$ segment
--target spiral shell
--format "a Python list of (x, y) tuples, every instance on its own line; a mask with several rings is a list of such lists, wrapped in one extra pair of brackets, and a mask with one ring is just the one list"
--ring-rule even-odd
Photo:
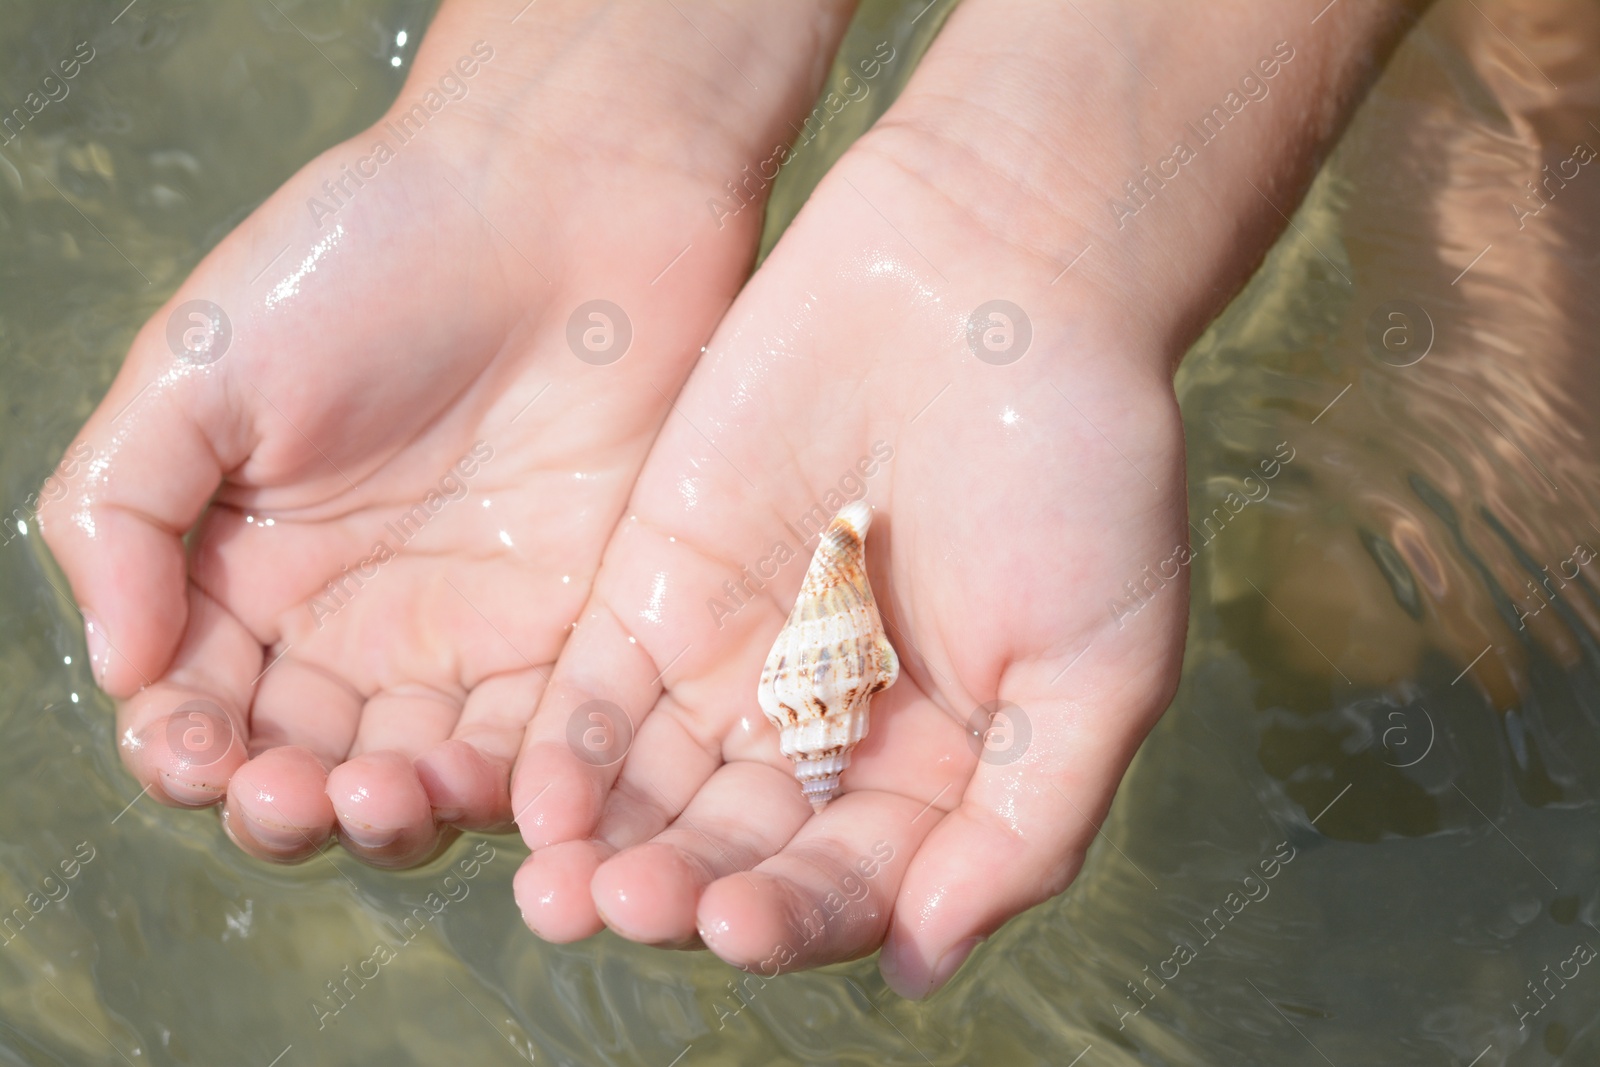
[(818, 813), (839, 791), (839, 775), (849, 766), (851, 751), (868, 734), (870, 697), (893, 684), (899, 673), (898, 657), (886, 636), (866, 573), (864, 540), (872, 515), (866, 503), (854, 502), (843, 507), (821, 536), (795, 604), (766, 661), (756, 696), (763, 712), (781, 732), (780, 750), (792, 760), (804, 795)]

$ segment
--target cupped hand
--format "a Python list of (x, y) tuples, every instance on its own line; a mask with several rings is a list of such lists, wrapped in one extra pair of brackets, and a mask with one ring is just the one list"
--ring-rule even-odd
[[(1186, 617), (1188, 547), (1182, 429), (1170, 374), (1191, 342), (1258, 265), (1372, 73), (1424, 0), (1335, 7), (1315, 0), (1188, 9), (1116, 0), (964, 0), (892, 108), (837, 164), (725, 318), (656, 443), (528, 731), (512, 782), (520, 830), (534, 851), (515, 882), (525, 921), (542, 936), (566, 941), (608, 927), (639, 942), (708, 947), (730, 963), (765, 974), (882, 951), (880, 969), (900, 993), (919, 997), (942, 985), (984, 936), (1072, 881), (1131, 757), (1177, 687)], [(845, 500), (865, 498), (877, 511), (868, 540), (869, 570), (903, 673), (874, 703), (872, 728), (842, 780), (843, 795), (813, 815), (755, 699), (762, 664), (798, 590), (817, 527)]]
[(96, 680), (119, 701), (118, 739), (129, 771), (160, 801), (193, 807), (223, 800), (226, 828), (246, 850), (279, 860), (308, 856), (334, 834), (370, 863), (401, 866), (429, 855), (446, 829), (510, 826), (509, 770), (526, 724), (670, 401), (747, 270), (755, 248), (757, 210), (718, 225), (703, 203), (759, 144), (775, 143), (815, 91), (816, 61), (842, 26), (837, 3), (794, 15), (816, 39), (797, 40), (780, 25), (765, 91), (720, 108), (721, 124), (704, 121), (709, 88), (688, 72), (718, 62), (701, 30), (767, 52), (733, 16), (712, 11), (634, 13), (512, 3), (445, 6), (417, 57), (413, 76), (386, 120), (311, 162), (218, 246), (140, 333), (116, 381), (68, 454), (89, 457), (41, 521), (83, 611)]
[[(880, 127), (842, 158), (724, 320), (657, 440), (529, 730), (512, 789), (530, 856), (515, 883), (524, 918), (542, 937), (569, 941), (607, 926), (629, 939), (666, 946), (706, 946), (730, 963), (766, 974), (883, 951), (882, 971), (898, 991), (920, 996), (943, 983), (982, 937), (1071, 882), (1134, 752), (1176, 687), (1186, 616), (1185, 490), (1181, 426), (1166, 354), (1091, 285), (1036, 250), (1004, 242), (918, 177), (907, 149), (923, 139)], [(876, 509), (867, 542), (870, 576), (903, 672), (897, 684), (874, 699), (871, 730), (842, 779), (843, 794), (814, 815), (755, 700), (762, 664), (794, 599), (821, 527), (846, 499), (865, 499)]]

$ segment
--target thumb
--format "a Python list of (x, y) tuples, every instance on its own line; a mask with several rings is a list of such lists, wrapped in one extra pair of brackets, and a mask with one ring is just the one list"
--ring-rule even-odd
[[(89, 661), (98, 685), (121, 699), (160, 677), (170, 664), (188, 620), (184, 537), (220, 483), (224, 469), (216, 429), (248, 423), (227, 418), (218, 362), (232, 342), (232, 323), (221, 306), (180, 290), (140, 331), (116, 380), (39, 493), (39, 530), (65, 574), (84, 620)], [(247, 445), (228, 450), (248, 455)]]

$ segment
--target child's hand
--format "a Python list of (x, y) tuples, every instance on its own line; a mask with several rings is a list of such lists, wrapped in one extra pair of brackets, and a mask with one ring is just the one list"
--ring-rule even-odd
[[(43, 515), (44, 531), (86, 615), (95, 678), (120, 701), (118, 734), (128, 768), (158, 800), (195, 806), (226, 798), (227, 829), (248, 850), (277, 859), (305, 856), (337, 829), (350, 850), (377, 864), (412, 863), (434, 849), (440, 826), (509, 826), (509, 769), (526, 723), (668, 406), (752, 259), (759, 208), (716, 226), (704, 203), (752, 157), (789, 136), (789, 120), (808, 106), (843, 21), (835, 3), (805, 4), (744, 20), (712, 3), (598, 14), (579, 5), (504, 3), (491, 8), (474, 0), (440, 12), (390, 117), (308, 165), (212, 252), (139, 337), (109, 394), (79, 436), (94, 457)], [(762, 71), (762, 91), (749, 91), (701, 32)], [(197, 299), (219, 305), (231, 319), (231, 339), (208, 338), (210, 309), (184, 306)], [(633, 338), (616, 312), (579, 310), (594, 299), (625, 307)], [(186, 552), (182, 538), (205, 510)]]
[[(898, 991), (918, 997), (943, 984), (982, 937), (1071, 882), (1134, 752), (1177, 685), (1186, 616), (1187, 544), (1181, 425), (1169, 373), (1195, 333), (1235, 290), (1283, 222), (1258, 189), (1291, 200), (1312, 169), (1312, 148), (1334, 131), (1366, 56), (1392, 32), (1389, 13), (1332, 14), (1294, 86), (1272, 62), (1279, 100), (1257, 112), (1122, 222), (1107, 199), (1145, 163), (1167, 157), (1185, 106), (1234, 89), (1242, 70), (1259, 90), (1281, 29), (1249, 4), (1227, 12), (1160, 6), (971, 0), (956, 11), (899, 103), (831, 172), (724, 321), (656, 444), (530, 729), (512, 787), (520, 826), (534, 853), (516, 878), (517, 897), (530, 927), (553, 941), (582, 937), (606, 925), (630, 939), (670, 946), (706, 945), (729, 962), (764, 974), (861, 956), (883, 945), (882, 971)], [(763, 662), (798, 590), (812, 546), (800, 539), (861, 488), (878, 510), (868, 541), (869, 569), (904, 673), (875, 703), (872, 732), (855, 752), (840, 797), (814, 818), (754, 697)], [(574, 742), (589, 725), (632, 740), (591, 754)], [(1302, 33), (1320, 5), (1296, 3), (1275, 14)], [(1147, 91), (1131, 61), (1159, 72), (1170, 92)]]
[[(673, 946), (703, 942), (731, 963), (768, 972), (861, 956), (886, 938), (910, 988), (940, 983), (978, 933), (1067, 886), (1136, 747), (1173, 692), (1186, 617), (1184, 569), (1121, 627), (1107, 606), (1186, 540), (1181, 425), (1164, 360), (1130, 348), (1115, 325), (1066, 311), (1048, 265), (991, 239), (870, 150), (871, 138), (835, 169), (720, 329), (656, 444), (535, 721), (516, 773), (520, 824), (535, 853), (516, 882), (523, 913), (540, 935), (563, 941), (607, 925), (631, 939)], [(754, 699), (761, 666), (802, 580), (815, 541), (799, 541), (862, 487), (877, 510), (867, 544), (874, 587), (903, 667), (900, 681), (874, 701), (872, 730), (844, 777), (845, 793), (815, 818)], [(589, 715), (596, 699), (622, 708), (637, 730), (623, 762), (600, 766), (569, 748), (572, 717)], [(1031, 320), (1031, 344), (997, 326), (982, 359), (967, 346), (967, 316), (996, 293), (1011, 295)], [(996, 700), (1010, 704), (981, 748)]]

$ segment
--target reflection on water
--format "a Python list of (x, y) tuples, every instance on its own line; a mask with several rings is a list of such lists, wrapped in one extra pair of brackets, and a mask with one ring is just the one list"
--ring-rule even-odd
[[(104, 387), (136, 328), (208, 248), (307, 157), (372, 120), (395, 90), (432, 6), (419, 0), (137, 5), (13, 1), (0, 36), (0, 105), (9, 110), (85, 40), (94, 56), (0, 153), (0, 349), (4, 378), (0, 584), (0, 1061), (11, 1063), (639, 1063), (1060, 1063), (1107, 1064), (1302, 1063), (1592, 1063), (1600, 1059), (1595, 769), (1600, 763), (1596, 473), (1595, 270), (1600, 243), (1600, 9), (1547, 3), (1443, 2), (1405, 45), (1258, 278), (1198, 345), (1179, 375), (1190, 445), (1195, 591), (1187, 669), (1178, 700), (1136, 762), (1091, 859), (1071, 893), (1009, 925), (932, 1005), (906, 1005), (885, 992), (870, 960), (741, 988), (715, 959), (638, 948), (606, 935), (569, 947), (544, 946), (522, 931), (509, 886), (524, 850), (513, 838), (466, 838), (428, 868), (400, 875), (369, 871), (337, 851), (295, 869), (263, 867), (228, 846), (212, 813), (174, 813), (139, 799), (113, 755), (109, 707), (88, 682), (77, 622), (28, 524), (29, 497)], [(786, 219), (827, 159), (884, 105), (888, 82), (839, 115), (781, 182), (773, 216)], [(916, 0), (866, 8), (847, 47), (866, 55), (884, 38), (912, 53), (931, 31)]]

